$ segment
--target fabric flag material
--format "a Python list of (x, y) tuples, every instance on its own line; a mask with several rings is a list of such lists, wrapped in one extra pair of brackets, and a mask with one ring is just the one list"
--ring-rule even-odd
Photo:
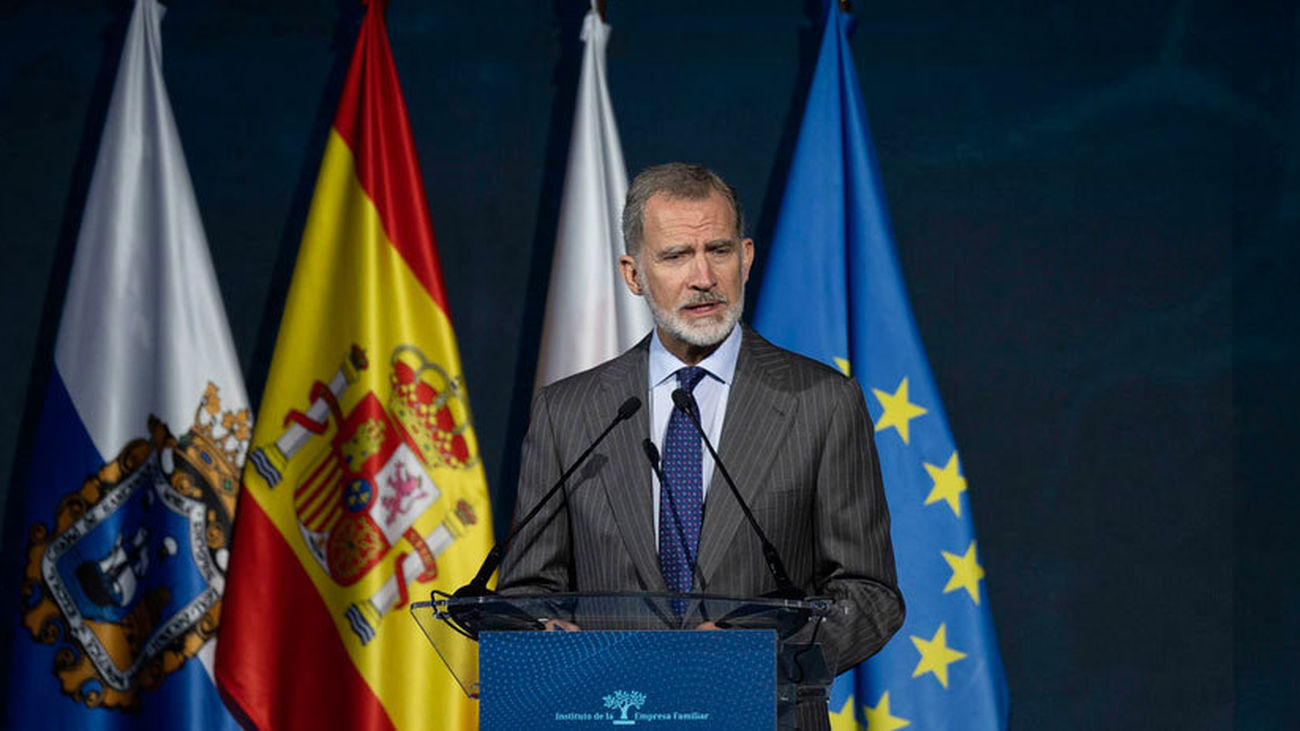
[(487, 492), (418, 163), (379, 1), (366, 10), (328, 141), (283, 314), (244, 479), (217, 670), (221, 691), (241, 719), (263, 729), (475, 728), (477, 709), (461, 692), (407, 610), (408, 603), (468, 582), (488, 549), (492, 534)]
[(830, 2), (821, 48), (796, 146), (754, 320), (755, 327), (772, 341), (849, 372), (862, 384), (873, 419), (891, 517), (899, 579), (907, 608), (906, 623), (880, 653), (836, 680), (830, 702), (834, 728), (1003, 729), (1007, 722), (1008, 696), (960, 462), (911, 312), (889, 227), (884, 199), (848, 39), (852, 18)]
[(605, 59), (610, 30), (593, 7), (592, 11), (587, 12), (582, 32), (585, 48), (575, 107), (569, 155), (544, 320), (536, 382), (538, 388), (600, 364), (634, 345), (652, 329), (651, 314), (643, 299), (630, 293), (618, 273), (617, 260), (623, 252), (621, 214), (629, 183), (607, 85)]
[(14, 640), (4, 729), (238, 728), (222, 704), (212, 679), (212, 663), (240, 472), (251, 430), (247, 398), (162, 73), (160, 24), (164, 9), (154, 0), (138, 0), (134, 6), (87, 196), (55, 346), (54, 365), (34, 441), (25, 520), (26, 544), (19, 623)]

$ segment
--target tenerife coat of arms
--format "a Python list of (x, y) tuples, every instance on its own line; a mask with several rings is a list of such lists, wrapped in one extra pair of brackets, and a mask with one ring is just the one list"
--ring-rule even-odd
[(141, 691), (155, 691), (165, 678), (194, 656), (216, 634), (233, 516), (239, 489), (239, 468), (252, 430), (248, 410), (222, 411), (217, 387), (209, 383), (190, 430), (177, 439), (159, 419), (148, 417), (148, 438), (130, 441), (117, 456), (59, 502), (52, 526), (37, 522), (30, 527), (22, 592), (22, 622), (35, 641), (56, 646), (53, 671), (66, 694), (88, 706), (134, 710), (139, 707)]
[(374, 638), (376, 625), (390, 610), (407, 604), (409, 583), (430, 581), (438, 575), (437, 557), (478, 520), (473, 505), (465, 498), (444, 501), (443, 518), (431, 529), (423, 532), (414, 525), (422, 515), (434, 508), (443, 492), (431, 476), (440, 468), (461, 470), (477, 466), (463, 384), (413, 346), (398, 346), (389, 358), (387, 400), (367, 390), (345, 414), (339, 400), (370, 366), (365, 352), (355, 344), (330, 382), (316, 381), (308, 392), (309, 405), (305, 411), (291, 410), (284, 416), (285, 429), (274, 442), (256, 447), (248, 457), (259, 475), (274, 490), (283, 480), (289, 463), (302, 466), (294, 474), (303, 475), (292, 489), (298, 528), (310, 554), (335, 583), (344, 587), (355, 584), (392, 556), (391, 574), (374, 594), (348, 606), (346, 619), (364, 645)]

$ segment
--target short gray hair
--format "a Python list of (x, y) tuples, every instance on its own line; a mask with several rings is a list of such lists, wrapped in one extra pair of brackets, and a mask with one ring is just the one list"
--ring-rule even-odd
[(697, 200), (706, 198), (713, 192), (719, 193), (729, 205), (734, 215), (736, 239), (742, 239), (744, 235), (744, 215), (735, 190), (714, 172), (698, 164), (672, 162), (647, 168), (638, 174), (632, 182), (627, 194), (622, 216), (622, 221), (625, 251), (628, 256), (638, 257), (644, 241), (644, 213), (647, 202), (656, 194), (663, 193), (671, 198)]

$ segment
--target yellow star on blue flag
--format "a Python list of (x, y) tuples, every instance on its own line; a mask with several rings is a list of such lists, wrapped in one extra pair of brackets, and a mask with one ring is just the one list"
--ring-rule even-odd
[(895, 429), (905, 444), (909, 443), (910, 433), (910, 421), (927, 413), (926, 409), (909, 401), (909, 390), (908, 379), (904, 377), (895, 392), (891, 393), (878, 389), (873, 389), (873, 393), (884, 411), (876, 421), (875, 426), (877, 434), (889, 428)]

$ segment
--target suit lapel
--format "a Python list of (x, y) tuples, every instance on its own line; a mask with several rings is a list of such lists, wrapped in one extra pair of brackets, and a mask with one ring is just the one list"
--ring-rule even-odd
[[(788, 367), (778, 350), (746, 328), (744, 333), (734, 379), (729, 393), (721, 438), (718, 447), (720, 459), (727, 467), (745, 501), (752, 507), (766, 482), (765, 478), (785, 432), (785, 423), (795, 404), (785, 385)], [(697, 566), (703, 588), (712, 585), (736, 530), (751, 530), (740, 525), (745, 519), (720, 470), (715, 470), (706, 499)]]
[(648, 337), (619, 359), (604, 374), (601, 397), (602, 407), (596, 419), (602, 422), (595, 428), (600, 429), (630, 395), (642, 399), (643, 407), (631, 418), (631, 423), (618, 427), (608, 438), (607, 447), (610, 463), (601, 472), (601, 479), (627, 552), (646, 586), (655, 592), (668, 590), (660, 572), (653, 533), (654, 520), (650, 469), (643, 452), (642, 442), (649, 434), (650, 407), (646, 402), (648, 392)]

